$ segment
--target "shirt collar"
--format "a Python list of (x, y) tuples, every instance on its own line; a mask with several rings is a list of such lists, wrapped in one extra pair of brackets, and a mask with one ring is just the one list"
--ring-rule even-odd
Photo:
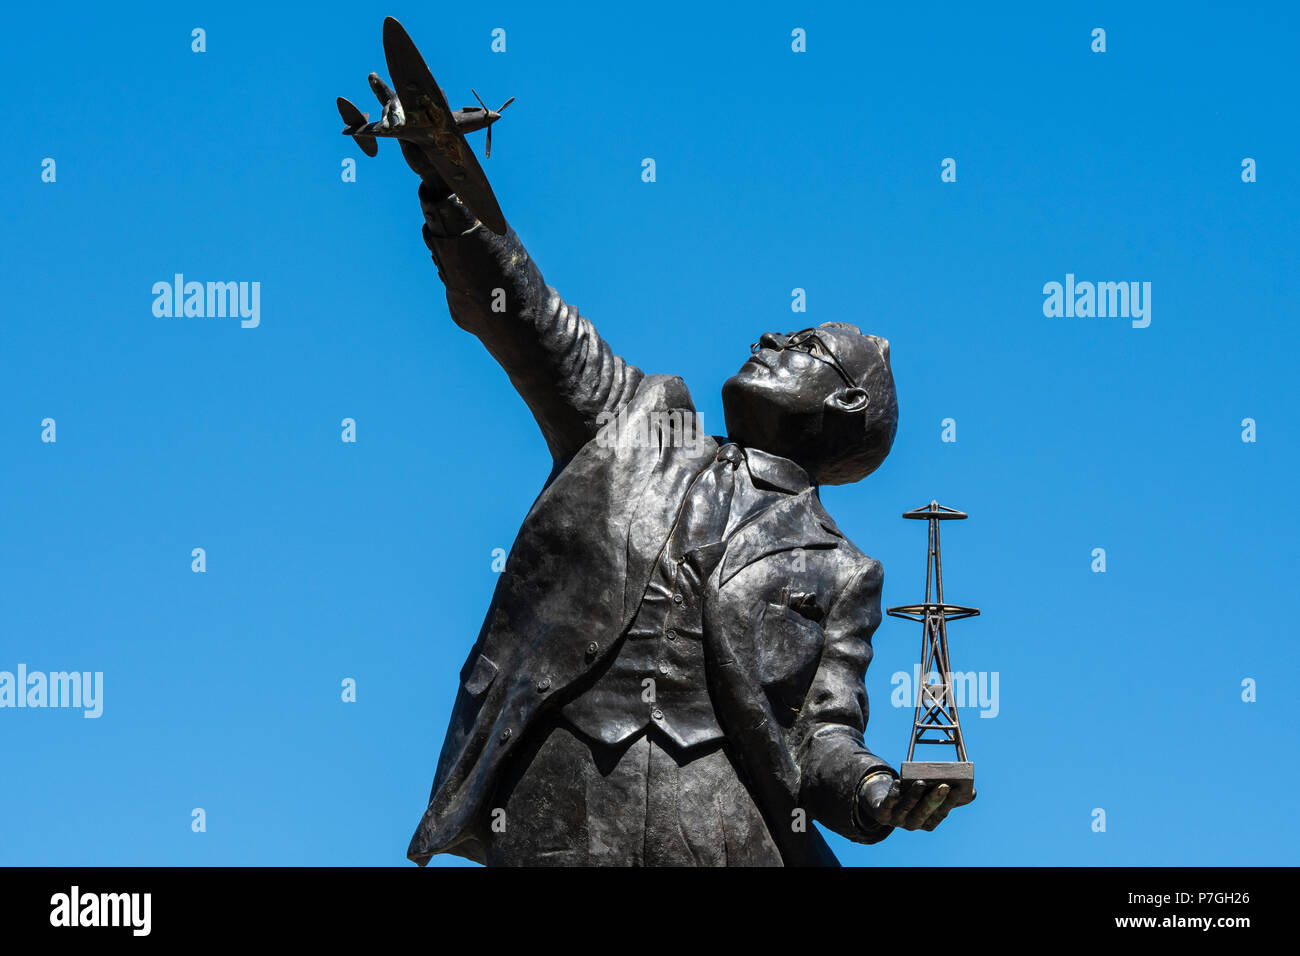
[(797, 494), (808, 489), (812, 484), (807, 472), (791, 460), (771, 454), (755, 448), (741, 448), (749, 471), (756, 484), (765, 485), (792, 494)]

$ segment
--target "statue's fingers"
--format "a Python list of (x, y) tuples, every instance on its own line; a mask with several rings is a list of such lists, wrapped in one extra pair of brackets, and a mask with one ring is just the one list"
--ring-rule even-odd
[(905, 821), (927, 791), (927, 784), (922, 779), (911, 782), (900, 798), (890, 815), (901, 821)]
[(881, 802), (878, 809), (880, 813), (885, 814), (890, 813), (898, 802), (902, 793), (902, 789), (897, 778), (892, 780), (890, 788), (887, 794)]
[(419, 195), (421, 205), (426, 215), (438, 215), (437, 208), (440, 203), (452, 194), (453, 190), (448, 186), (434, 163), (429, 159), (428, 155), (420, 146), (399, 140), (404, 157), (409, 165), (423, 180)]
[(919, 828), (928, 832), (936, 829), (946, 816), (948, 812), (941, 810), (935, 810)]
[(923, 825), (923, 829), (931, 831), (937, 827), (955, 807), (960, 796), (959, 790), (950, 789), (945, 799), (930, 815)]
[(946, 799), (940, 808), (945, 816), (954, 809), (961, 804), (963, 797), (962, 791), (954, 787), (950, 791)]
[(379, 101), (381, 105), (386, 105), (394, 96), (392, 91), (377, 73), (371, 72), (368, 78), (370, 86)]
[(904, 825), (907, 829), (917, 829), (922, 827), (931, 815), (944, 803), (948, 796), (951, 788), (946, 784), (938, 784), (925, 795), (923, 799), (918, 802), (908, 815)]
[(409, 164), (418, 171), (426, 167), (432, 169), (432, 164), (427, 155), (421, 147), (408, 141), (399, 139), (398, 142), (404, 157)]

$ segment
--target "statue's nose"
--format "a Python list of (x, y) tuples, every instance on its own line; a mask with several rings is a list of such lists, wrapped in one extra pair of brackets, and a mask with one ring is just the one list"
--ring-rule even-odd
[(777, 350), (783, 348), (785, 341), (785, 336), (770, 332), (761, 334), (759, 341), (760, 348), (765, 348)]

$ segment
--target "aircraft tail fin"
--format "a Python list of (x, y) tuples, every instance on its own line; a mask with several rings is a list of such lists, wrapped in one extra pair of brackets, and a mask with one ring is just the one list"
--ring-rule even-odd
[(337, 97), (337, 106), (341, 117), (345, 123), (345, 128), (342, 132), (346, 135), (351, 135), (366, 155), (372, 157), (376, 156), (378, 150), (377, 141), (374, 136), (362, 134), (355, 132), (368, 124), (368, 115), (362, 112), (346, 98)]

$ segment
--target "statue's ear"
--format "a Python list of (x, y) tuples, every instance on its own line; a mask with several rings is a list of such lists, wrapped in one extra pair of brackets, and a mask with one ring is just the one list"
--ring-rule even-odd
[(853, 387), (839, 389), (827, 398), (825, 404), (834, 411), (846, 414), (855, 414), (863, 412), (869, 404), (869, 397), (867, 391), (861, 388)]

